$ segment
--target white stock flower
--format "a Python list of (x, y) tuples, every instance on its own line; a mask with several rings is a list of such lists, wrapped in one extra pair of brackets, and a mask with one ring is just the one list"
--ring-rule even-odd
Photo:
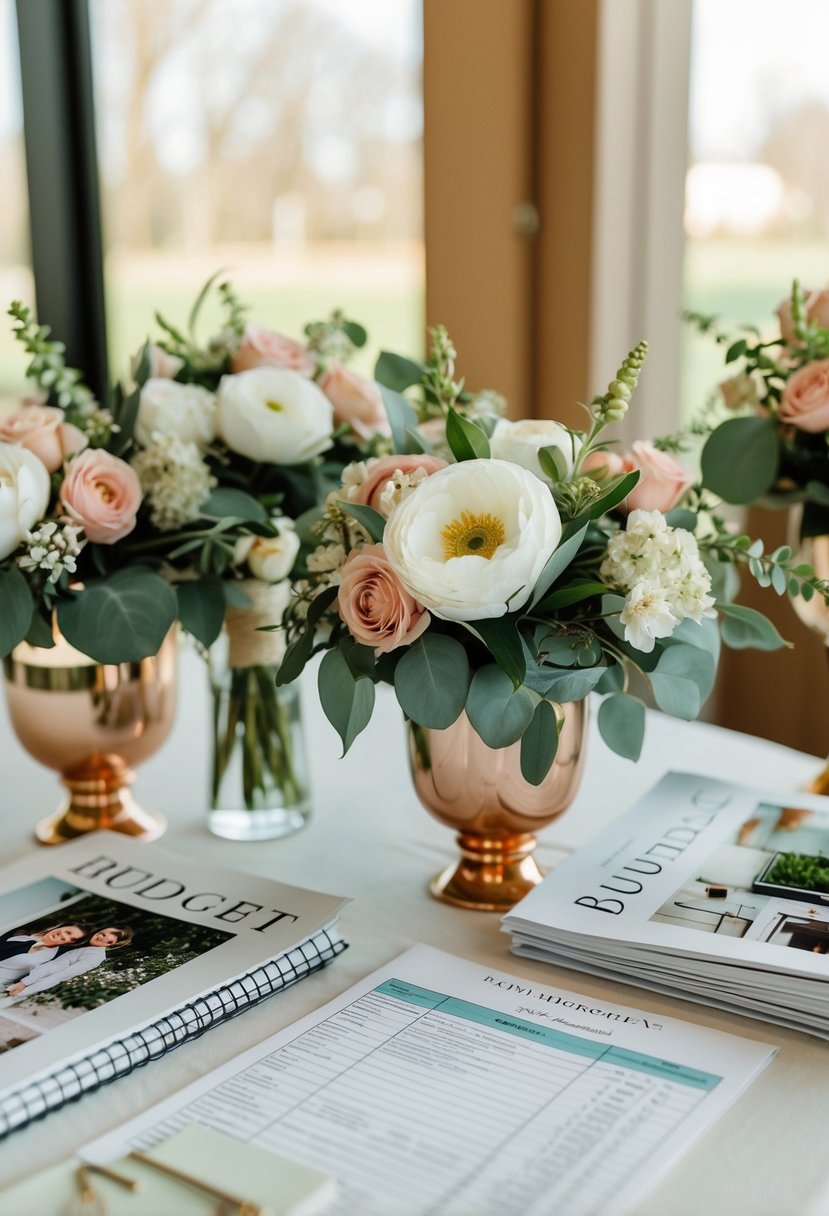
[(663, 590), (648, 580), (643, 580), (634, 586), (626, 598), (625, 606), (620, 614), (620, 621), (625, 627), (625, 639), (638, 650), (644, 653), (649, 653), (653, 651), (656, 639), (671, 636), (681, 618), (676, 616)]
[(266, 583), (275, 583), (287, 578), (291, 571), (300, 547), (300, 540), (296, 533), (293, 521), (285, 517), (280, 516), (271, 521), (278, 530), (278, 535), (273, 537), (249, 536), (240, 537), (234, 548), (233, 565), (240, 565), (246, 562), (254, 577)]
[(457, 621), (495, 618), (526, 604), (543, 568), (561, 540), (561, 520), (548, 488), (527, 470), (515, 464), (495, 459), (479, 459), (448, 466), (431, 475), (393, 510), (387, 522), (383, 541), (388, 559), (411, 596), (440, 618)]
[(213, 393), (197, 385), (180, 383), (168, 378), (151, 378), (146, 381), (140, 391), (139, 406), (134, 433), (137, 442), (146, 447), (150, 445), (154, 434), (174, 435), (186, 443), (194, 443), (205, 448), (215, 437), (216, 398)]
[(16, 550), (24, 537), (45, 515), (48, 507), (51, 487), (49, 473), (40, 459), (26, 448), (16, 444), (0, 443), (0, 561)]
[(578, 436), (572, 435), (561, 425), (550, 419), (527, 419), (514, 422), (502, 418), (497, 422), (490, 439), (490, 449), (493, 457), (511, 461), (524, 467), (549, 484), (551, 480), (542, 470), (538, 455), (539, 450), (546, 447), (555, 447), (564, 457), (564, 479), (572, 476), (576, 459), (582, 446), (582, 441)]
[(152, 521), (160, 531), (171, 531), (197, 519), (202, 505), (216, 482), (195, 443), (186, 443), (176, 436), (156, 433), (150, 445), (136, 454), (131, 463), (141, 482)]
[(621, 531), (609, 540), (600, 575), (605, 583), (626, 593), (626, 602), (619, 619), (625, 627), (625, 639), (645, 654), (653, 650), (655, 638), (670, 636), (681, 621), (687, 618), (699, 624), (703, 618), (715, 616), (710, 576), (700, 557), (696, 537), (685, 529), (669, 527), (660, 511), (634, 510), (629, 517), (626, 531)]
[(317, 385), (303, 375), (287, 369), (260, 367), (234, 375), (225, 375), (219, 384), (216, 423), (217, 432), (230, 449), (252, 460), (287, 465), (303, 463), (329, 448), (332, 444), (333, 407)]
[(82, 528), (71, 524), (60, 525), (57, 521), (50, 520), (35, 530), (26, 534), (24, 538), (27, 548), (26, 553), (17, 559), (17, 563), (22, 570), (33, 571), (39, 569), (48, 571), (48, 582), (55, 584), (63, 572), (75, 573), (77, 568), (76, 560), (86, 543)]

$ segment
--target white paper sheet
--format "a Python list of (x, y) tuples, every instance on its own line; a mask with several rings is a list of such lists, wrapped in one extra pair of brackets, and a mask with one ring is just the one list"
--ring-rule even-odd
[(339, 1194), (330, 1216), (539, 1216), (543, 1213), (610, 1216), (628, 1211), (740, 1094), (775, 1054), (770, 1046), (491, 971), (427, 947), (416, 947), (360, 982), (336, 1000), (90, 1146), (81, 1155), (102, 1164), (134, 1147), (147, 1148), (191, 1122), (198, 1122), (335, 1175)]

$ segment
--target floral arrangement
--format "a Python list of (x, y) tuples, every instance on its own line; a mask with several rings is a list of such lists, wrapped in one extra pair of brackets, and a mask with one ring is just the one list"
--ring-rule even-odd
[[(708, 433), (701, 461), (702, 483), (726, 502), (738, 504), (761, 502), (784, 507), (796, 502), (804, 503), (802, 531), (805, 536), (825, 534), (829, 527), (829, 290), (805, 292), (795, 280), (790, 296), (777, 308), (777, 331), (766, 339), (752, 326), (731, 334), (720, 328), (716, 318), (691, 314), (690, 320), (725, 348), (725, 361), (733, 373), (721, 384), (715, 398), (719, 410), (701, 428)], [(790, 594), (812, 598), (812, 584), (808, 581), (801, 587), (791, 583)], [(776, 590), (784, 592), (782, 575), (776, 575)], [(763, 570), (764, 581), (772, 581), (773, 571)]]
[[(347, 748), (371, 718), (377, 682), (391, 683), (403, 712), (415, 726), (446, 729), (465, 711), (478, 735), (493, 749), (520, 742), (522, 773), (528, 782), (540, 784), (554, 761), (561, 719), (552, 705), (580, 700), (593, 691), (604, 693), (597, 720), (606, 743), (623, 756), (638, 758), (645, 726), (645, 705), (630, 682), (638, 675), (647, 680), (659, 708), (684, 718), (696, 717), (713, 684), (720, 638), (730, 645), (774, 648), (785, 643), (763, 615), (729, 601), (733, 588), (725, 572), (740, 563), (756, 571), (751, 540), (731, 533), (666, 445), (639, 442), (624, 456), (614, 451), (605, 429), (627, 413), (647, 351), (643, 342), (625, 358), (606, 392), (591, 401), (588, 429), (582, 433), (549, 420), (508, 421), (479, 400), (470, 412), (462, 382), (454, 381), (455, 352), (444, 330), (437, 329), (426, 365), (383, 355), (376, 374), (384, 383), (396, 453), (351, 463), (306, 530), (313, 540), (286, 619), (290, 643), (278, 677), (284, 683), (294, 680), (314, 652), (323, 650), (318, 684), (323, 708)], [(789, 567), (785, 553), (771, 563), (791, 587), (819, 586), (810, 569)]]
[(249, 577), (271, 585), (289, 576), (299, 547), (292, 520), (315, 503), (356, 453), (387, 449), (388, 426), (379, 388), (350, 371), (344, 362), (366, 339), (365, 331), (339, 314), (308, 327), (305, 344), (249, 324), (228, 283), (217, 287), (226, 313), (222, 331), (200, 345), (194, 335), (204, 291), (194, 309), (187, 335), (159, 318), (163, 334), (158, 344), (148, 342), (136, 360), (131, 385), (116, 388), (106, 405), (94, 400), (79, 371), (66, 367), (63, 349), (20, 303), (10, 306), (16, 335), (31, 357), (27, 373), (35, 392), (20, 408), (0, 419), (0, 656), (25, 639), (39, 646), (51, 646), (53, 612), (67, 641), (101, 663), (136, 660), (154, 652), (176, 619), (206, 648), (219, 636), (227, 605), (246, 602), (238, 584)]
[[(308, 324), (303, 343), (249, 323), (229, 284), (210, 282), (195, 303), (186, 333), (159, 317), (160, 339), (146, 344), (135, 360), (130, 385), (117, 387), (106, 404), (94, 400), (79, 371), (66, 366), (63, 349), (20, 303), (10, 307), (16, 335), (28, 352), (33, 394), (19, 409), (0, 418), (0, 657), (24, 640), (41, 647), (53, 646), (53, 620), (71, 646), (101, 663), (133, 661), (154, 653), (176, 620), (207, 652), (227, 624), (230, 637), (230, 685), (216, 718), (213, 785), (214, 805), (240, 739), (245, 806), (258, 807), (273, 789), (289, 798), (299, 797), (286, 721), (271, 672), (284, 650), (283, 634), (258, 632), (257, 623), (278, 620), (290, 594), (288, 580), (301, 544), (293, 521), (338, 482), (342, 468), (356, 456), (390, 451), (389, 428), (380, 388), (346, 367), (348, 359), (366, 340), (365, 330), (336, 312), (329, 321)], [(196, 336), (201, 307), (209, 290), (217, 290), (224, 319), (220, 332), (201, 342)]]

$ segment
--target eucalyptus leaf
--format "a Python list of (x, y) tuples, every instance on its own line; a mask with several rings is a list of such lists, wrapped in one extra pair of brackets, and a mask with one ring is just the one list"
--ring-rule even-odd
[(722, 617), (721, 632), (723, 642), (732, 649), (754, 648), (764, 651), (771, 651), (791, 645), (780, 635), (774, 624), (759, 612), (744, 605), (719, 603), (717, 605)]
[(622, 691), (609, 696), (600, 705), (597, 717), (597, 724), (603, 739), (611, 749), (622, 757), (635, 761), (639, 759), (644, 738), (645, 728), (645, 705), (640, 699)]
[(588, 525), (585, 521), (577, 530), (561, 543), (548, 560), (542, 570), (533, 593), (531, 601), (531, 607), (535, 606), (546, 594), (552, 585), (574, 560), (580, 549), (586, 533)]
[(776, 478), (780, 453), (780, 443), (776, 418), (751, 416), (726, 420), (711, 433), (702, 452), (701, 465), (703, 484), (726, 501), (735, 504), (745, 504), (754, 501), (770, 489)]
[(552, 677), (545, 688), (544, 695), (550, 699), (562, 703), (581, 700), (594, 690), (601, 680), (605, 671), (604, 666), (594, 666), (571, 670), (566, 670), (556, 673), (551, 673)]
[(52, 649), (55, 645), (51, 621), (51, 609), (46, 617), (35, 609), (25, 640), (29, 645), (45, 649)]
[(178, 604), (178, 617), (183, 629), (190, 634), (206, 648), (211, 646), (221, 632), (225, 614), (226, 606), (223, 581), (214, 575), (209, 575), (198, 580), (186, 580), (176, 585), (176, 593)]
[(665, 514), (665, 520), (670, 527), (683, 529), (693, 533), (699, 520), (696, 512), (684, 508), (674, 508)]
[(379, 386), (390, 425), (395, 453), (404, 454), (410, 451), (409, 441), (407, 437), (407, 430), (416, 431), (418, 418), (415, 410), (401, 393), (381, 383)]
[(205, 518), (223, 519), (230, 517), (244, 521), (248, 520), (263, 523), (268, 522), (268, 513), (261, 503), (243, 490), (232, 487), (218, 487), (211, 492), (201, 506), (200, 515)]
[(522, 735), (531, 720), (539, 699), (538, 695), (523, 686), (515, 690), (509, 676), (497, 665), (491, 664), (478, 669), (473, 676), (466, 702), (466, 712), (472, 726), (488, 747), (495, 749), (506, 747), (516, 742)]
[(315, 629), (319, 621), (338, 595), (338, 587), (334, 586), (326, 588), (315, 597), (309, 607), (304, 630), (288, 646), (277, 673), (276, 680), (277, 686), (283, 686), (290, 683), (299, 676), (313, 653)]
[(26, 579), (16, 565), (12, 565), (5, 569), (0, 569), (0, 635), (0, 656), (5, 656), (20, 642), (26, 637), (32, 623), (34, 610), (33, 598)]
[(553, 708), (548, 701), (541, 700), (536, 707), (532, 718), (521, 739), (520, 756), (520, 764), (522, 775), (525, 781), (534, 786), (540, 785), (548, 774), (555, 760), (559, 737), (559, 721)]
[(97, 662), (113, 664), (138, 660), (156, 654), (177, 615), (177, 597), (170, 584), (161, 576), (146, 568), (137, 566), (118, 571), (104, 578), (88, 582), (83, 590), (69, 599), (61, 600), (57, 608), (58, 621), (61, 632), (70, 644)]
[(350, 320), (342, 321), (341, 328), (352, 343), (355, 348), (360, 349), (365, 346), (368, 338), (368, 334), (365, 328), (358, 323)]
[(373, 541), (382, 542), (385, 526), (385, 519), (380, 513), (370, 506), (351, 502), (346, 500), (340, 500), (338, 505), (360, 523), (366, 530)]
[(624, 670), (620, 663), (615, 663), (603, 669), (602, 677), (594, 691), (599, 694), (603, 695), (611, 693), (620, 692), (624, 686)]
[(698, 689), (700, 705), (706, 700), (712, 689), (716, 675), (716, 664), (714, 656), (706, 649), (683, 642), (677, 642), (666, 647), (661, 654), (651, 679), (657, 674), (661, 677), (681, 677), (694, 683)]
[(692, 720), (697, 717), (701, 706), (700, 688), (693, 680), (678, 676), (660, 673), (657, 668), (649, 677), (657, 705), (663, 712), (685, 720)]
[(516, 689), (522, 682), (526, 672), (526, 656), (521, 636), (518, 630), (516, 618), (507, 615), (502, 617), (466, 622), (468, 629), (481, 639), (498, 665), (509, 677)]
[(355, 677), (340, 649), (332, 649), (324, 655), (318, 673), (318, 686), (321, 705), (326, 716), (338, 734), (343, 744), (343, 756), (347, 753), (354, 740), (369, 722), (373, 711), (375, 696), (374, 686), (371, 680), (363, 676)]
[(374, 378), (379, 384), (397, 392), (401, 393), (406, 389), (421, 383), (425, 370), (424, 366), (410, 359), (388, 351), (381, 351), (376, 362), (374, 370)]
[(446, 438), (456, 460), (460, 462), (473, 459), (486, 459), (490, 457), (490, 447), (488, 438), (482, 428), (450, 407), (446, 419)]
[(397, 665), (394, 675), (394, 687), (398, 702), (406, 715), (420, 726), (436, 729), (445, 729), (456, 721), (464, 708), (470, 683), (469, 663), (465, 649), (458, 641), (445, 635), (428, 632), (410, 645)]

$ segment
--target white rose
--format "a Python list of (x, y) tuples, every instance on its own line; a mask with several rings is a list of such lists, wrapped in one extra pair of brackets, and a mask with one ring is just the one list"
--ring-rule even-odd
[(141, 390), (134, 435), (137, 441), (146, 448), (151, 445), (153, 434), (173, 435), (188, 443), (194, 443), (204, 449), (215, 436), (216, 397), (207, 390), (196, 385), (185, 384), (166, 378), (153, 378), (146, 381)]
[(479, 459), (448, 466), (431, 475), (393, 510), (386, 524), (383, 543), (390, 562), (411, 596), (440, 618), (459, 621), (499, 617), (526, 604), (547, 561), (558, 546), (562, 530), (558, 511), (547, 486), (523, 467), (502, 460)]
[(333, 406), (317, 385), (299, 373), (283, 368), (261, 367), (222, 378), (218, 391), (217, 432), (230, 449), (255, 461), (266, 461), (282, 465), (301, 464), (332, 446)]
[(569, 433), (565, 428), (553, 420), (541, 419), (528, 419), (515, 422), (502, 418), (497, 422), (490, 439), (491, 454), (494, 458), (511, 461), (527, 469), (549, 484), (550, 480), (542, 470), (538, 456), (539, 449), (553, 446), (563, 454), (565, 465), (565, 478), (572, 477), (575, 461), (582, 446), (582, 439)]
[(236, 566), (246, 562), (251, 573), (258, 579), (267, 583), (276, 583), (288, 577), (300, 548), (300, 541), (295, 531), (293, 521), (282, 516), (272, 521), (279, 531), (276, 537), (249, 536), (240, 538), (236, 543), (233, 561)]
[(46, 514), (50, 497), (50, 476), (45, 466), (39, 458), (21, 445), (0, 443), (0, 561), (16, 550), (25, 536)]

